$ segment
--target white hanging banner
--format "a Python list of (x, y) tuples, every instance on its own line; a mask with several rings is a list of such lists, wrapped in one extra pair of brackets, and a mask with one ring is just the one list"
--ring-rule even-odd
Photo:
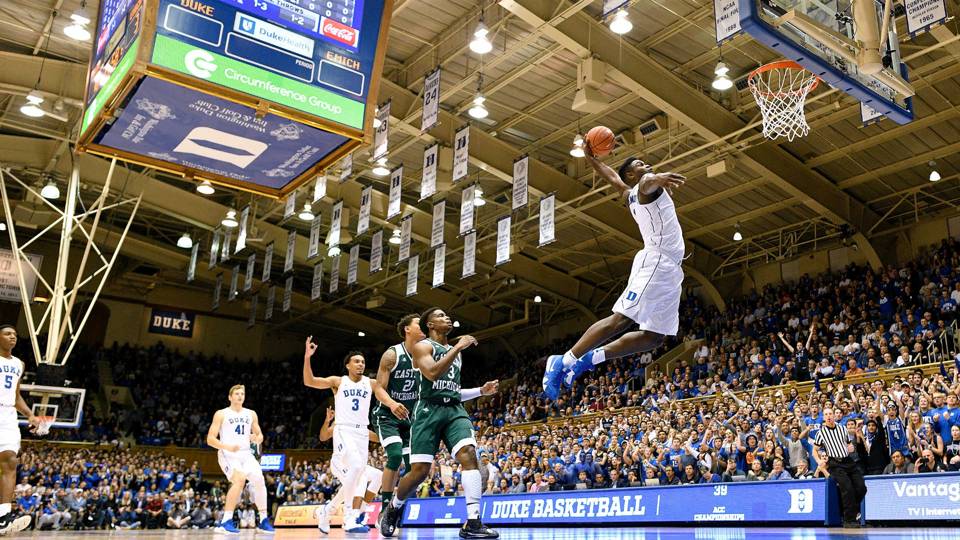
[(216, 267), (219, 253), (221, 238), (221, 229), (219, 228), (214, 229), (210, 246), (208, 269), (212, 269)]
[(238, 264), (233, 267), (231, 275), (231, 280), (229, 292), (228, 297), (228, 302), (233, 302), (237, 298), (238, 294), (238, 282), (240, 274), (240, 265)]
[(289, 231), (288, 235), (287, 246), (284, 263), (283, 273), (287, 273), (292, 271), (294, 267), (294, 261), (296, 241), (297, 235), (296, 231)]
[(407, 215), (401, 221), (401, 241), (398, 262), (402, 262), (408, 259), (410, 254), (411, 237), (412, 229), (412, 215)]
[(464, 235), (474, 229), (474, 202), (476, 185), (471, 185), (464, 188), (462, 192), (459, 234)]
[(288, 312), (290, 309), (292, 296), (293, 284), (293, 275), (287, 277), (285, 285), (282, 303), (282, 312)]
[(474, 231), (464, 236), (464, 256), (462, 270), (462, 278), (466, 278), (475, 275), (476, 239), (476, 232)]
[(235, 247), (234, 248), (234, 254), (239, 253), (246, 248), (246, 241), (248, 234), (248, 223), (251, 209), (249, 204), (242, 209), (240, 216), (238, 233)]
[(327, 244), (330, 246), (337, 246), (340, 244), (341, 228), (341, 217), (343, 206), (343, 201), (339, 200), (334, 205), (331, 217), (331, 224)]
[(341, 170), (340, 172), (339, 181), (341, 184), (347, 181), (352, 174), (353, 160), (352, 154), (347, 154), (341, 161)]
[(427, 132), (438, 123), (441, 72), (441, 68), (438, 67), (425, 77), (423, 96), (423, 108), (421, 129), (421, 133)]
[(466, 125), (455, 133), (455, 141), (453, 170), (452, 181), (455, 183), (461, 179), (466, 177), (468, 173), (469, 154), (468, 154), (470, 126)]
[(551, 243), (555, 241), (555, 222), (554, 218), (555, 206), (555, 194), (552, 193), (540, 199), (539, 220), (539, 246), (543, 246)]
[(266, 301), (264, 320), (268, 321), (273, 318), (274, 304), (275, 304), (276, 288), (275, 286), (270, 286), (268, 290), (267, 297), (267, 303)]
[(437, 167), (437, 160), (439, 143), (435, 143), (424, 150), (423, 165), (421, 180), (420, 195), (420, 202), (432, 196), (436, 193)]
[(387, 217), (388, 220), (400, 214), (401, 208), (401, 195), (403, 172), (403, 166), (401, 164), (391, 172), (390, 180), (389, 199)]
[(445, 270), (445, 244), (442, 244), (434, 250), (434, 261), (433, 272), (432, 287), (436, 288), (441, 286), (444, 284)]
[(312, 201), (315, 203), (322, 200), (326, 196), (327, 190), (327, 180), (326, 173), (318, 175), (315, 181), (313, 197)]
[(861, 120), (863, 125), (867, 126), (877, 122), (883, 118), (883, 114), (877, 111), (865, 103), (861, 101), (860, 106)]
[(907, 29), (912, 38), (938, 24), (945, 22), (947, 18), (947, 9), (945, 0), (904, 0), (904, 5), (906, 12)]
[(602, 13), (601, 17), (604, 18), (613, 12), (619, 9), (627, 4), (628, 0), (603, 0), (602, 9)]
[(359, 257), (359, 251), (360, 247), (359, 244), (354, 244), (349, 251), (348, 266), (348, 270), (346, 283), (349, 287), (357, 282), (357, 273)]
[(412, 255), (408, 261), (408, 270), (406, 288), (406, 296), (411, 296), (417, 294), (418, 269), (419, 255)]
[(223, 274), (221, 273), (217, 275), (217, 277), (213, 292), (212, 310), (215, 311), (219, 308), (220, 304), (220, 298), (222, 289), (223, 281)]
[(314, 265), (313, 270), (311, 293), (311, 301), (317, 301), (321, 296), (322, 291), (323, 269), (323, 261), (319, 261)]
[(512, 200), (512, 210), (516, 210), (525, 207), (528, 202), (528, 172), (529, 156), (524, 156), (513, 162), (513, 177)]
[(244, 292), (248, 292), (252, 289), (254, 270), (255, 272), (256, 253), (251, 253), (248, 257), (247, 261), (246, 270), (243, 289)]
[(318, 211), (311, 222), (310, 233), (308, 244), (307, 260), (311, 259), (319, 255), (320, 233), (322, 215)]
[(198, 241), (193, 245), (187, 271), (187, 277), (186, 281), (189, 283), (194, 281), (195, 277), (196, 268), (200, 246), (200, 242)]
[(373, 234), (371, 240), (371, 253), (370, 258), (369, 273), (373, 274), (380, 271), (382, 267), (382, 252), (383, 248), (382, 244), (383, 230), (381, 229)]
[(220, 258), (220, 262), (225, 262), (229, 260), (231, 251), (230, 248), (232, 240), (232, 229), (227, 228), (224, 232), (223, 237), (221, 243)]
[(739, 9), (739, 0), (714, 0), (716, 38), (716, 42), (719, 44), (741, 32)]
[(266, 246), (265, 253), (264, 263), (261, 281), (266, 282), (270, 282), (271, 280), (272, 260), (274, 251), (274, 242), (271, 242)]
[(372, 199), (372, 185), (363, 188), (361, 192), (361, 199), (358, 219), (357, 232), (357, 236), (364, 234), (369, 229), (369, 225), (371, 213)]
[(444, 239), (445, 217), (445, 200), (441, 200), (433, 205), (432, 217), (431, 240), (431, 248), (435, 248), (443, 243)]
[(292, 191), (288, 196), (285, 202), (285, 205), (283, 217), (284, 220), (291, 219), (296, 211), (296, 191)]
[(497, 223), (497, 234), (496, 257), (495, 265), (500, 265), (510, 261), (510, 240), (511, 216), (507, 215), (500, 218)]
[(389, 100), (379, 107), (376, 117), (379, 122), (379, 127), (377, 127), (374, 136), (374, 150), (372, 156), (374, 160), (385, 157), (388, 152), (389, 124), (391, 103)]
[(340, 253), (331, 258), (331, 266), (329, 292), (332, 294), (338, 291), (339, 284), (340, 262)]
[(256, 323), (256, 318), (258, 307), (258, 296), (253, 296), (251, 299), (251, 306), (247, 326), (248, 329), (253, 327)]

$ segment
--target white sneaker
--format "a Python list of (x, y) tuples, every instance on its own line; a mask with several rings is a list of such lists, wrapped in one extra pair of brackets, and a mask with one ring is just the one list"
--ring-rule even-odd
[(330, 507), (330, 503), (325, 503), (317, 508), (315, 511), (315, 516), (318, 521), (318, 529), (324, 534), (329, 534), (330, 530), (330, 517), (329, 513)]

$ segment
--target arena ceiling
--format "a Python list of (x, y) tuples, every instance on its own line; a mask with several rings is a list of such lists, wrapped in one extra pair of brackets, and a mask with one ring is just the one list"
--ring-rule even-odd
[[(481, 73), (490, 117), (472, 123), (469, 176), (482, 184), (487, 204), (478, 210), (478, 276), (465, 281), (450, 276), (447, 285), (433, 290), (423, 281), (416, 297), (404, 297), (405, 265), (390, 265), (386, 274), (367, 275), (366, 260), (360, 263), (358, 286), (323, 303), (309, 303), (310, 267), (304, 258), (307, 226), (301, 228), (293, 317), (278, 319), (277, 326), (325, 321), (349, 329), (386, 329), (398, 314), (436, 304), (452, 310), (468, 329), (495, 327), (487, 335), (501, 334), (522, 326), (576, 315), (588, 319), (613, 300), (624, 284), (632, 257), (642, 244), (627, 212), (581, 162), (568, 155), (575, 133), (601, 123), (622, 135), (620, 148), (607, 161), (614, 166), (631, 154), (688, 177), (687, 185), (674, 194), (688, 242), (688, 283), (722, 303), (716, 280), (774, 260), (788, 260), (810, 251), (853, 240), (872, 259), (893, 234), (913, 224), (957, 212), (960, 135), (960, 48), (956, 21), (901, 44), (917, 94), (917, 120), (902, 127), (887, 121), (863, 128), (856, 100), (825, 87), (816, 91), (807, 103), (811, 135), (791, 143), (773, 144), (761, 136), (759, 110), (743, 84), (721, 94), (710, 87), (719, 52), (714, 39), (713, 1), (696, 0), (630, 1), (633, 30), (621, 39), (600, 22), (601, 1), (503, 0), (483, 4), (495, 49), (480, 62), (467, 44), (480, 15), (480, 2), (460, 0), (395, 0), (379, 103), (392, 99), (391, 162), (405, 162), (404, 213), (412, 213), (415, 250), (430, 238), (430, 207), (416, 203), (423, 147), (436, 141), (451, 148), (454, 130), (464, 122)], [(88, 47), (66, 38), (62, 30), (80, 0), (6, 0), (0, 8), (0, 161), (30, 177), (67, 174), (80, 111)], [(125, 166), (113, 184), (117, 193), (145, 195), (125, 251), (128, 259), (158, 269), (149, 279), (182, 286), (188, 254), (174, 243), (185, 230), (201, 238), (215, 227), (230, 206), (246, 204), (251, 196), (222, 190), (210, 198), (196, 194), (191, 183), (150, 170)], [(517, 251), (507, 265), (493, 267), (497, 217), (507, 213), (513, 158), (529, 153), (531, 196), (557, 192), (557, 243), (537, 247), (536, 210), (514, 217)], [(600, 92), (607, 105), (594, 115), (572, 111), (579, 62), (592, 56), (609, 66)], [(723, 57), (735, 80), (778, 56), (744, 34), (723, 46)], [(443, 66), (440, 127), (423, 136), (419, 130), (423, 76), (437, 65)], [(384, 179), (371, 175), (367, 148), (355, 155), (355, 174), (375, 186), (372, 223), (392, 229), (398, 225), (384, 220), (388, 187)], [(27, 118), (18, 112), (22, 100), (35, 85), (54, 100), (59, 98), (68, 121)], [(283, 245), (282, 203), (258, 199), (256, 237)], [(78, 157), (83, 183), (91, 198), (105, 176), (108, 162), (85, 154)], [(344, 229), (354, 231), (361, 184), (353, 181), (329, 188), (327, 203), (343, 198), (353, 221)], [(459, 276), (463, 243), (455, 236), (455, 214), (447, 211), (447, 275)], [(208, 293), (215, 274), (200, 266), (198, 292)], [(459, 187), (447, 193), (448, 208), (459, 208)], [(387, 303), (375, 310), (364, 309), (372, 296), (383, 296)], [(655, 120), (659, 128), (653, 135), (639, 135), (639, 127)], [(725, 172), (707, 177), (706, 167), (725, 162)], [(449, 188), (450, 169), (441, 165), (440, 184)], [(933, 159), (942, 181), (927, 181)], [(433, 258), (422, 257), (421, 277), (427, 275)], [(127, 264), (121, 271), (133, 275), (138, 264)], [(951, 13), (960, 13), (956, 0), (948, 0)], [(744, 240), (731, 240), (738, 223)], [(538, 293), (545, 301), (539, 305), (529, 302)]]

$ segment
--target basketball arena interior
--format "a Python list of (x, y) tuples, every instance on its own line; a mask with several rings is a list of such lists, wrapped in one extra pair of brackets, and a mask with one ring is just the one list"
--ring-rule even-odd
[(960, 2), (946, 0), (0, 0), (0, 535), (43, 538), (119, 537), (624, 539), (954, 539), (960, 531)]

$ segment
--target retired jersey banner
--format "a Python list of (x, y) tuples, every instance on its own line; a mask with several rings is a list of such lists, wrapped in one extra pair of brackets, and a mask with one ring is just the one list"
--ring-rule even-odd
[(359, 251), (360, 247), (359, 244), (355, 244), (351, 248), (349, 252), (347, 278), (346, 283), (349, 287), (357, 282), (357, 273), (359, 258)]
[(261, 281), (270, 283), (271, 279), (272, 262), (274, 251), (274, 242), (271, 242), (266, 246), (265, 253), (264, 263)]
[(331, 217), (331, 224), (327, 244), (330, 246), (337, 246), (340, 244), (341, 230), (341, 220), (343, 208), (343, 201), (339, 200), (334, 205)]
[(187, 275), (186, 281), (189, 283), (194, 281), (200, 246), (200, 242), (196, 241), (192, 247), (190, 260), (188, 264)]
[(221, 239), (221, 229), (219, 228), (213, 229), (212, 238), (209, 255), (208, 269), (214, 269), (217, 265), (219, 252)]
[(432, 287), (436, 288), (441, 286), (444, 284), (445, 272), (445, 244), (442, 244), (434, 250), (434, 261), (433, 272)]
[(459, 234), (464, 235), (474, 229), (474, 202), (476, 185), (471, 185), (464, 188), (462, 192)]
[(220, 262), (224, 262), (229, 261), (231, 253), (231, 249), (230, 248), (232, 240), (232, 229), (227, 228), (229, 229), (225, 229), (221, 243), (220, 258)]
[(401, 208), (401, 196), (403, 173), (403, 167), (401, 164), (391, 172), (390, 179), (389, 198), (387, 216), (388, 220), (400, 214)]
[(295, 248), (296, 244), (297, 232), (294, 230), (288, 232), (287, 246), (284, 263), (283, 273), (287, 273), (293, 271), (294, 265)]
[(275, 303), (276, 287), (272, 285), (268, 288), (264, 319), (268, 321), (273, 318), (274, 305)]
[(358, 218), (357, 231), (357, 236), (364, 234), (369, 229), (369, 225), (371, 213), (372, 199), (372, 185), (368, 185), (361, 190), (361, 198)]
[(222, 289), (223, 281), (223, 273), (218, 273), (213, 291), (212, 311), (218, 310), (220, 303), (220, 298)]
[(406, 287), (406, 296), (411, 296), (417, 294), (418, 269), (419, 255), (412, 255), (408, 261), (408, 269)]
[(431, 248), (435, 248), (443, 243), (444, 239), (445, 213), (445, 200), (441, 200), (433, 205), (432, 216), (431, 239)]
[(347, 154), (341, 161), (341, 169), (339, 178), (339, 182), (342, 183), (346, 182), (352, 174), (353, 160), (352, 154)]
[(316, 179), (314, 187), (313, 198), (314, 203), (321, 201), (326, 195), (327, 191), (327, 178), (325, 173), (319, 175)]
[(238, 264), (233, 267), (231, 274), (231, 280), (229, 292), (228, 297), (228, 302), (233, 302), (237, 298), (238, 292), (238, 282), (240, 274), (240, 265)]
[(291, 275), (286, 279), (283, 297), (282, 306), (282, 312), (287, 312), (290, 310), (291, 304), (293, 285), (293, 276)]
[(151, 312), (150, 321), (148, 327), (148, 333), (158, 334), (189, 338), (193, 337), (193, 329), (195, 324), (196, 314), (192, 312), (182, 311), (162, 310), (153, 308)]
[(435, 143), (424, 150), (423, 165), (420, 192), (420, 199), (421, 201), (433, 196), (436, 192), (437, 170), (438, 163), (437, 162), (439, 143)]
[(539, 246), (543, 246), (551, 243), (555, 241), (555, 194), (552, 193), (540, 199), (539, 222)]
[(496, 266), (510, 261), (510, 240), (511, 216), (507, 215), (500, 218), (497, 223)]
[(318, 211), (311, 222), (310, 233), (308, 244), (308, 248), (307, 259), (309, 260), (319, 255), (320, 237), (322, 214)]
[(244, 292), (248, 292), (252, 289), (253, 279), (255, 268), (256, 257), (256, 253), (251, 253), (248, 257), (247, 262), (243, 290)]
[(253, 327), (256, 323), (256, 318), (258, 306), (258, 296), (254, 295), (251, 299), (249, 316), (247, 326), (248, 329)]
[(464, 236), (464, 254), (462, 270), (462, 278), (466, 278), (475, 275), (476, 239), (476, 232), (474, 231)]
[(329, 293), (332, 294), (337, 292), (339, 287), (340, 261), (340, 255), (339, 253), (331, 257), (331, 265), (330, 278)]
[(411, 238), (412, 228), (412, 215), (408, 215), (403, 218), (401, 222), (401, 241), (398, 262), (402, 262), (408, 259), (410, 255)]
[(528, 172), (529, 156), (524, 156), (513, 162), (513, 177), (512, 200), (512, 210), (516, 210), (525, 207), (528, 202)]
[(455, 137), (454, 159), (452, 181), (455, 183), (466, 177), (468, 173), (469, 155), (468, 151), (469, 145), (469, 138), (470, 126), (466, 125), (456, 132)]
[(294, 215), (296, 211), (296, 190), (290, 193), (285, 201), (285, 206), (284, 210), (283, 219), (286, 220), (291, 219)]
[(374, 136), (374, 146), (372, 156), (375, 160), (385, 156), (388, 152), (389, 125), (391, 102), (388, 100), (385, 104), (381, 105), (377, 111), (376, 118), (379, 122), (379, 126), (376, 128)]
[(251, 209), (249, 205), (246, 205), (242, 210), (240, 215), (238, 233), (236, 243), (234, 249), (234, 253), (239, 253), (246, 248), (246, 241), (248, 234), (248, 224)]
[(382, 267), (382, 259), (383, 247), (382, 243), (383, 231), (381, 228), (371, 236), (371, 245), (369, 273), (373, 274), (380, 271)]
[(438, 124), (440, 92), (441, 68), (438, 67), (425, 76), (423, 96), (423, 107), (421, 129), (421, 133), (425, 133)]
[(319, 261), (314, 265), (313, 269), (311, 293), (311, 301), (317, 301), (321, 296), (322, 291), (323, 269), (323, 261)]

